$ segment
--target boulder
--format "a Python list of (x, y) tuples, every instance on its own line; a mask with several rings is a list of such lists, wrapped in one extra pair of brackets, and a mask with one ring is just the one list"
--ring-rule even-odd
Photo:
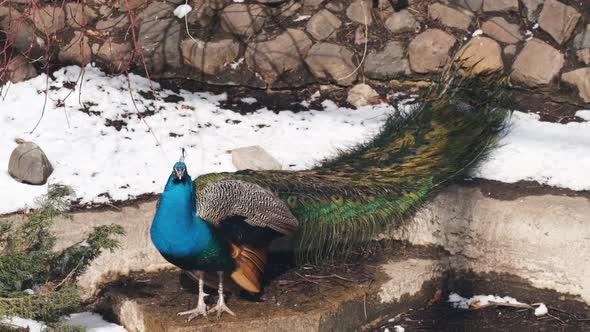
[(562, 74), (561, 79), (564, 82), (574, 86), (578, 89), (579, 96), (587, 103), (590, 103), (590, 66), (585, 68), (581, 68), (571, 71)]
[(483, 9), (484, 12), (518, 12), (519, 6), (518, 0), (484, 0)]
[(344, 3), (338, 0), (333, 0), (331, 1), (325, 5), (325, 8), (331, 11), (336, 12), (342, 12), (345, 8)]
[(6, 67), (6, 71), (8, 75), (8, 80), (13, 83), (17, 83), (28, 79), (37, 76), (37, 71), (33, 65), (23, 56), (19, 54), (9, 59)]
[(526, 14), (527, 20), (530, 22), (536, 22), (539, 16), (540, 11), (541, 7), (545, 0), (521, 0)]
[(32, 142), (25, 142), (18, 145), (12, 152), (10, 156), (8, 168), (8, 173), (18, 181), (30, 184), (39, 185), (45, 184), (48, 178), (53, 171), (53, 168), (45, 154), (39, 146)]
[(254, 170), (282, 170), (281, 164), (260, 146), (250, 146), (231, 150), (232, 162), (238, 171), (247, 169)]
[(353, 52), (344, 46), (331, 43), (319, 43), (312, 46), (307, 55), (305, 61), (313, 75), (320, 81), (331, 81), (341, 85), (350, 85), (356, 80), (358, 73), (354, 71), (357, 67), (353, 61)]
[(559, 73), (564, 64), (564, 56), (556, 49), (538, 39), (530, 39), (525, 45), (514, 62), (512, 68), (511, 79), (522, 83), (530, 87), (549, 84), (554, 77)]
[(562, 44), (570, 38), (581, 15), (574, 7), (566, 5), (556, 0), (546, 0), (539, 17), (539, 24), (540, 28), (552, 36), (555, 41), (559, 44)]
[(293, 72), (300, 70), (304, 67), (304, 60), (308, 53), (312, 45), (312, 41), (303, 31), (295, 29), (289, 29), (275, 38), (268, 41), (248, 44), (245, 55), (246, 64), (253, 70), (261, 75), (266, 82), (270, 84), (274, 82), (287, 72)]
[(131, 58), (133, 54), (132, 51), (132, 46), (128, 43), (121, 43), (115, 42), (111, 40), (107, 40), (100, 47), (96, 55), (100, 59), (104, 61), (109, 65), (116, 71), (124, 70), (130, 65), (132, 60)]
[(88, 24), (92, 17), (96, 17), (96, 13), (88, 6), (82, 3), (69, 2), (65, 4), (64, 8), (66, 17), (66, 22), (68, 26), (74, 28), (78, 29), (84, 27), (88, 27)]
[(314, 38), (319, 41), (324, 40), (328, 38), (333, 35), (342, 24), (342, 22), (333, 14), (329, 10), (323, 9), (314, 14), (308, 22), (306, 26), (307, 32)]
[(407, 10), (403, 10), (398, 12), (395, 12), (386, 20), (384, 24), (387, 29), (393, 33), (396, 34), (407, 32), (415, 32), (419, 26), (419, 24), (416, 20), (414, 16)]
[(508, 22), (502, 17), (494, 17), (484, 22), (481, 26), (482, 31), (487, 35), (498, 41), (509, 44), (513, 44), (517, 43), (523, 39), (523, 35), (519, 32), (520, 26), (516, 24), (512, 24)]
[(589, 65), (590, 63), (590, 48), (586, 48), (588, 49), (583, 49), (576, 52), (577, 57), (579, 61), (587, 65)]
[(354, 86), (349, 90), (346, 101), (350, 104), (358, 108), (359, 107), (365, 106), (377, 103), (379, 99), (379, 95), (372, 87), (367, 84), (362, 83)]
[(63, 8), (60, 6), (45, 6), (37, 10), (35, 14), (30, 16), (32, 18), (33, 26), (39, 31), (43, 34), (53, 34), (58, 31), (65, 27), (65, 14)]
[(455, 0), (451, 2), (457, 5), (474, 12), (478, 12), (481, 8), (483, 3), (483, 0)]
[(515, 45), (509, 45), (505, 47), (503, 51), (504, 55), (508, 57), (509, 58), (513, 58), (515, 55), (517, 50)]
[(418, 73), (423, 73), (438, 72), (450, 60), (449, 51), (456, 42), (456, 39), (451, 35), (439, 29), (429, 29), (415, 37), (409, 44), (409, 61), (412, 70)]
[(374, 51), (368, 54), (364, 62), (364, 71), (365, 75), (372, 79), (383, 80), (393, 79), (402, 75), (410, 75), (411, 73), (409, 62), (404, 56), (404, 49), (400, 41), (389, 41), (383, 50), (378, 52)]
[(472, 39), (458, 51), (457, 59), (468, 74), (476, 74), (480, 73), (501, 71), (504, 67), (502, 59), (502, 50), (499, 44), (495, 41), (486, 37), (477, 36)]
[(346, 13), (347, 17), (351, 20), (358, 23), (364, 24), (371, 25), (373, 20), (371, 12), (372, 10), (372, 1), (362, 0), (354, 0), (347, 8)]
[[(317, 8), (325, 1), (323, 0), (303, 0), (303, 6), (313, 8)], [(285, 0), (281, 0), (279, 1), (283, 1)]]
[(213, 75), (223, 70), (224, 66), (237, 58), (239, 53), (239, 44), (235, 41), (231, 39), (225, 39), (214, 41), (205, 42), (199, 40), (187, 39), (181, 42), (181, 49), (184, 62), (205, 74)]
[(88, 37), (80, 31), (75, 31), (74, 36), (69, 43), (60, 49), (58, 56), (59, 61), (69, 63), (74, 63), (83, 66), (87, 65), (91, 60), (91, 49), (88, 42)]
[(456, 9), (439, 3), (434, 3), (428, 6), (428, 14), (430, 19), (437, 20), (446, 26), (463, 30), (467, 30), (470, 25), (474, 15), (468, 11)]
[(160, 73), (169, 68), (179, 68), (182, 64), (182, 56), (180, 50), (180, 42), (181, 34), (185, 28), (172, 13), (176, 7), (174, 4), (159, 2), (152, 2), (138, 17), (141, 23), (139, 25), (138, 42), (149, 69), (153, 73)]
[(127, 29), (130, 23), (129, 20), (129, 15), (125, 14), (121, 14), (114, 16), (102, 17), (96, 24), (96, 29), (100, 31), (116, 29)]
[(580, 33), (575, 36), (573, 43), (574, 47), (579, 50), (579, 49), (583, 49), (590, 48), (590, 24), (587, 24), (585, 28)]
[(249, 38), (260, 31), (266, 22), (267, 16), (264, 6), (257, 4), (233, 4), (226, 7), (223, 11), (221, 17), (221, 23), (224, 30), (245, 38)]

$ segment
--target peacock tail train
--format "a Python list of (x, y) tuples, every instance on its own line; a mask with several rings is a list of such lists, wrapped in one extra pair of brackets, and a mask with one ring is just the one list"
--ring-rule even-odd
[[(504, 90), (505, 79), (494, 75), (462, 77), (447, 74), (443, 79), (423, 91), (419, 103), (410, 111), (390, 116), (378, 135), (368, 142), (341, 153), (333, 159), (325, 160), (313, 169), (301, 171), (241, 171), (234, 173), (216, 173), (203, 175), (195, 180), (198, 200), (207, 200), (210, 195), (199, 196), (208, 185), (229, 180), (256, 185), (271, 193), (283, 203), (298, 222), (295, 234), (297, 254), (305, 260), (329, 259), (347, 253), (372, 239), (386, 227), (400, 225), (408, 214), (418, 207), (436, 190), (450, 181), (464, 175), (486, 156), (487, 152), (496, 144), (498, 135), (504, 128), (509, 112), (505, 110), (509, 99)], [(231, 190), (222, 190), (215, 200), (256, 199), (256, 194), (243, 199), (244, 191), (234, 195)], [(266, 211), (248, 211), (244, 217), (251, 218)], [(196, 203), (206, 207), (220, 202), (202, 202)], [(271, 217), (277, 219), (284, 218), (281, 213)]]

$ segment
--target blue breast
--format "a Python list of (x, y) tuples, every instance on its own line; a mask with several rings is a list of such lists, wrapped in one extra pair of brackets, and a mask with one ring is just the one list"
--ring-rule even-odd
[(157, 211), (152, 223), (150, 233), (152, 241), (160, 253), (166, 257), (182, 259), (196, 256), (207, 247), (212, 236), (209, 226), (201, 219), (195, 216), (193, 205), (194, 197), (191, 178), (187, 176), (184, 181), (175, 182), (175, 178), (171, 176), (161, 197)]

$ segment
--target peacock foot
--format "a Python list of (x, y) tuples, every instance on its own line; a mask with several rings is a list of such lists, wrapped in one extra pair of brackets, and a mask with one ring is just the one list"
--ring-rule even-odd
[(234, 312), (232, 311), (226, 306), (223, 294), (220, 294), (219, 300), (218, 301), (215, 307), (211, 308), (208, 312), (210, 313), (215, 312), (217, 312), (217, 318), (220, 318), (223, 312), (225, 312), (233, 316), (236, 316)]
[(181, 316), (189, 315), (188, 316), (186, 322), (189, 322), (194, 319), (197, 318), (202, 315), (202, 316), (207, 317), (207, 309), (205, 303), (203, 302), (204, 303), (199, 303), (199, 305), (195, 308), (191, 310), (180, 312), (176, 315)]

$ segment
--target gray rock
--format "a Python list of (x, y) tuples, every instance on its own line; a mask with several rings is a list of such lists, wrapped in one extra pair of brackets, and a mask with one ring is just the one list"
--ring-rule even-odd
[(267, 18), (267, 14), (264, 7), (258, 4), (232, 4), (225, 8), (221, 16), (222, 25), (223, 29), (239, 36), (247, 38), (252, 36), (261, 30)]
[(285, 17), (290, 17), (298, 13), (299, 10), (301, 9), (302, 5), (301, 3), (297, 1), (292, 0), (290, 1), (285, 3), (279, 7), (277, 9), (280, 16)]
[(95, 14), (91, 8), (81, 3), (75, 3), (71, 2), (65, 4), (64, 9), (65, 9), (66, 21), (67, 25), (73, 28), (87, 27), (90, 20), (92, 16), (95, 16)]
[(575, 48), (579, 50), (579, 49), (583, 49), (590, 48), (590, 24), (588, 24), (580, 33), (575, 36), (573, 43)]
[(216, 11), (206, 4), (208, 3), (198, 2), (194, 4), (192, 11), (188, 13), (186, 18), (189, 24), (193, 24), (205, 28), (211, 25), (217, 17)]
[(579, 96), (587, 103), (590, 103), (590, 67), (585, 68), (581, 68), (571, 71), (562, 74), (561, 79), (564, 82), (574, 86), (578, 89)]
[(574, 7), (566, 5), (556, 0), (546, 0), (539, 18), (539, 24), (540, 28), (549, 33), (558, 44), (562, 44), (570, 38), (581, 15)]
[(120, 14), (122, 15), (104, 17), (96, 23), (96, 29), (102, 31), (110, 30), (115, 29), (127, 29), (129, 26), (129, 15), (125, 14)]
[(36, 11), (35, 15), (31, 15), (33, 25), (36, 29), (44, 34), (52, 34), (65, 27), (65, 14), (63, 9), (59, 6), (45, 6)]
[(576, 53), (577, 57), (580, 62), (582, 62), (587, 65), (590, 65), (590, 48), (588, 48), (586, 49), (578, 50)]
[(404, 56), (404, 49), (400, 41), (389, 41), (381, 52), (372, 52), (367, 55), (364, 64), (364, 73), (370, 78), (380, 80), (389, 80), (404, 75), (410, 75), (411, 73), (409, 62)]
[(182, 57), (180, 49), (180, 42), (181, 32), (184, 31), (184, 25), (180, 24), (172, 14), (176, 6), (168, 3), (152, 2), (140, 15), (140, 21), (138, 37), (138, 41), (147, 63), (149, 70), (157, 74), (162, 72), (169, 68), (179, 68), (182, 64)]
[(354, 86), (349, 90), (346, 101), (350, 104), (358, 108), (359, 107), (375, 104), (379, 99), (379, 95), (372, 87), (365, 83), (361, 83)]
[(9, 160), (8, 171), (10, 175), (18, 181), (31, 184), (38, 185), (45, 184), (48, 178), (53, 171), (53, 168), (45, 154), (39, 146), (32, 142), (24, 142), (26, 143), (19, 144), (12, 152)]
[(347, 7), (346, 14), (349, 19), (355, 22), (363, 24), (371, 25), (373, 20), (371, 10), (372, 12), (372, 1), (362, 0), (355, 0)]
[(474, 16), (473, 13), (463, 10), (456, 9), (439, 3), (434, 3), (428, 6), (428, 14), (431, 19), (440, 21), (444, 25), (450, 27), (464, 30), (468, 29)]
[(540, 40), (536, 39), (530, 39), (525, 45), (514, 62), (512, 68), (511, 79), (522, 83), (530, 87), (534, 87), (549, 84), (554, 77), (559, 73), (564, 64), (564, 56), (559, 51)]
[(358, 73), (353, 71), (357, 68), (353, 61), (353, 57), (354, 53), (346, 47), (340, 45), (329, 43), (318, 43), (311, 47), (305, 60), (313, 75), (320, 81), (331, 81), (341, 85), (350, 85), (356, 80)]
[(70, 63), (74, 63), (83, 66), (87, 65), (91, 60), (91, 49), (88, 42), (88, 37), (80, 31), (75, 31), (74, 36), (68, 44), (61, 48), (58, 54), (58, 59), (62, 62)]
[(260, 146), (250, 146), (234, 149), (231, 151), (232, 161), (237, 170), (244, 170), (248, 169), (253, 170), (281, 170), (282, 168), (281, 164)]
[[(306, 7), (317, 8), (325, 1), (323, 0), (303, 0), (303, 5)], [(281, 0), (283, 1), (285, 0)]]
[(8, 63), (6, 67), (6, 71), (8, 75), (8, 80), (14, 83), (17, 83), (28, 79), (37, 76), (37, 71), (33, 65), (27, 61), (25, 57), (19, 54), (9, 59)]
[(453, 0), (452, 3), (474, 12), (478, 12), (481, 8), (483, 3), (483, 0)]
[(527, 19), (530, 22), (536, 22), (539, 16), (540, 11), (540, 7), (544, 2), (546, 0), (521, 0), (524, 7)]
[(483, 9), (484, 12), (518, 12), (519, 6), (518, 0), (484, 0)]
[(333, 0), (331, 1), (325, 5), (325, 8), (330, 10), (334, 12), (342, 12), (345, 8), (344, 3), (338, 0)]
[(482, 31), (487, 35), (493, 38), (498, 41), (509, 44), (513, 44), (517, 43), (523, 39), (523, 35), (519, 32), (520, 26), (516, 24), (512, 24), (508, 22), (502, 17), (494, 17), (489, 20), (485, 21), (481, 26)]
[(186, 63), (206, 74), (213, 75), (223, 70), (224, 66), (237, 58), (239, 53), (239, 44), (231, 39), (225, 39), (216, 41), (204, 42), (199, 40), (187, 39), (181, 42), (182, 55)]
[(407, 32), (415, 32), (419, 28), (418, 23), (413, 15), (407, 10), (402, 10), (394, 13), (386, 20), (384, 24), (386, 28), (390, 31), (395, 34)]
[(260, 74), (267, 83), (273, 83), (286, 73), (301, 70), (304, 66), (304, 60), (308, 53), (312, 45), (311, 39), (302, 31), (295, 29), (286, 29), (288, 30), (271, 40), (257, 43), (250, 43), (247, 48), (245, 54), (246, 65), (251, 69)]
[(337, 29), (341, 26), (342, 22), (333, 14), (329, 11), (324, 9), (319, 11), (311, 17), (306, 26), (307, 32), (312, 35), (312, 37), (319, 41), (327, 39), (335, 33)]
[[(233, 2), (233, 0), (209, 0), (206, 2), (209, 8), (216, 10), (220, 10), (232, 4)], [(193, 8), (195, 7), (194, 5)]]
[(120, 43), (110, 40), (106, 40), (100, 47), (96, 53), (96, 56), (100, 59), (106, 62), (110, 67), (116, 71), (120, 71), (126, 69), (131, 64), (132, 56), (132, 47), (130, 43)]
[(492, 72), (502, 71), (504, 67), (502, 59), (502, 51), (499, 44), (492, 39), (486, 37), (478, 36), (473, 38), (458, 51), (457, 59), (461, 64), (465, 72), (469, 74), (487, 73)]
[(411, 69), (418, 73), (439, 72), (444, 65), (450, 60), (449, 51), (456, 42), (456, 39), (451, 35), (439, 29), (430, 29), (418, 35), (410, 42), (409, 49), (409, 58)]

